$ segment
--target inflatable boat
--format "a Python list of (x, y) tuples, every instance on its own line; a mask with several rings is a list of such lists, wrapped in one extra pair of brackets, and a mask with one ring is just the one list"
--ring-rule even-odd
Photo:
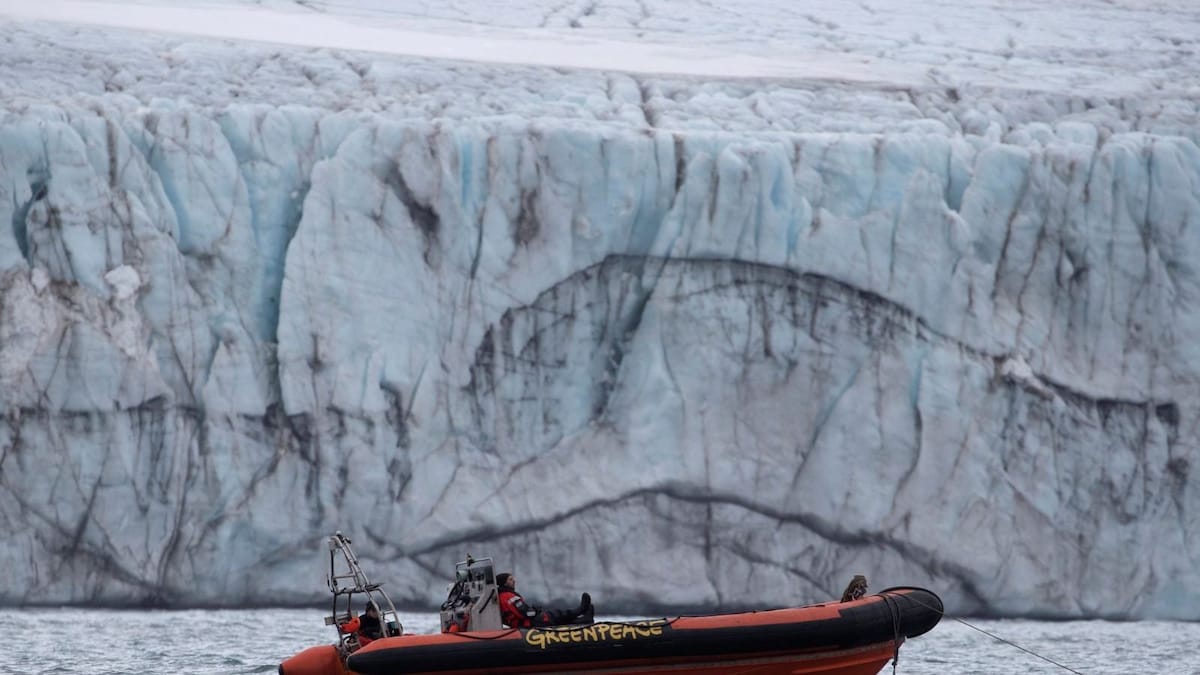
[[(386, 621), (396, 613), (388, 600), (383, 616), (390, 635), (372, 640), (344, 633), (337, 644), (310, 648), (280, 664), (280, 675), (366, 675), (570, 673), (640, 674), (661, 673), (789, 675), (875, 675), (898, 655), (904, 640), (924, 634), (939, 622), (944, 606), (933, 592), (915, 587), (894, 587), (872, 595), (848, 592), (842, 600), (802, 607), (738, 613), (515, 629), (500, 626), (495, 583), (491, 559), (469, 559), (456, 567), (456, 580), (442, 612), (442, 634), (404, 635), (398, 621)], [(358, 572), (359, 592), (382, 592)], [(337, 546), (353, 561), (347, 542), (339, 533)], [(336, 611), (331, 623), (345, 633)]]

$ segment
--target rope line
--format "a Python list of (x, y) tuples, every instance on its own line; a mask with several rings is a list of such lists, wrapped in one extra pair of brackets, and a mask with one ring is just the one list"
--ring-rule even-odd
[(1065, 665), (1031, 650), (1021, 646), (1007, 639), (1003, 638), (971, 624), (963, 619), (957, 618), (953, 618), (957, 621), (998, 641), (1005, 643), (1031, 655), (1034, 656), (1076, 675), (1084, 675), (1082, 673)]
[[(1081, 672), (1036, 652), (974, 625), (963, 619), (956, 617), (949, 617), (956, 621), (993, 639), (1011, 646), (1060, 668), (1075, 675), (1085, 675)], [(912, 597), (906, 598), (911, 601), (941, 614), (945, 617), (944, 611), (924, 603), (917, 599)]]

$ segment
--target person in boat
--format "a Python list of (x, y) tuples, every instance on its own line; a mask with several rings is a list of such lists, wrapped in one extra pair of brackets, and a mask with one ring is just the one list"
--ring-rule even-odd
[(383, 635), (379, 609), (374, 601), (368, 601), (363, 614), (358, 617), (359, 621), (359, 626), (357, 630), (360, 637), (369, 640), (375, 640), (381, 638)]
[(516, 590), (516, 577), (510, 573), (501, 573), (496, 575), (496, 580), (499, 591), (498, 597), (502, 623), (511, 628), (523, 628), (575, 624), (591, 624), (594, 620), (594, 610), (589, 593), (583, 593), (579, 607), (572, 609), (542, 609), (528, 604)]

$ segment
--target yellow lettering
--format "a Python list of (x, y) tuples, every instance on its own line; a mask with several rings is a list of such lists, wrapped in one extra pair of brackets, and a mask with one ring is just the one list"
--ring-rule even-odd
[(665, 629), (670, 627), (670, 623), (662, 619), (621, 624), (600, 623), (578, 628), (527, 629), (524, 633), (524, 639), (527, 644), (543, 650), (552, 645), (645, 638), (662, 636)]
[(534, 629), (529, 629), (525, 635), (525, 641), (532, 646), (535, 646), (541, 649), (545, 649), (546, 645), (545, 634), (541, 631)]

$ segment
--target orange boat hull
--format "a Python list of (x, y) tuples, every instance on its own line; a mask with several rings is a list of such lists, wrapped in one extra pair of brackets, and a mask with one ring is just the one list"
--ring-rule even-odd
[(442, 675), (518, 675), (526, 673), (562, 673), (618, 675), (660, 675), (664, 673), (685, 673), (689, 675), (877, 675), (895, 655), (896, 644), (889, 642), (883, 644), (835, 653), (815, 655), (793, 655), (756, 658), (752, 657), (718, 661), (716, 662), (675, 658), (668, 662), (651, 660), (642, 663), (624, 662), (604, 662), (561, 664), (549, 666), (506, 666), (499, 665), (453, 670), (435, 671)]
[[(498, 631), (399, 636), (376, 640), (349, 656), (346, 666), (350, 673), (361, 675), (517, 675), (523, 673), (604, 673), (608, 675), (637, 675), (670, 672), (708, 675), (875, 675), (892, 659), (905, 639), (928, 632), (941, 618), (942, 603), (936, 595), (922, 588), (897, 588), (851, 602), (834, 602), (800, 608), (629, 622)], [(311, 671), (329, 652), (322, 652), (305, 661), (305, 671), (286, 662), (280, 668), (281, 675), (343, 675), (343, 670)]]
[(279, 673), (289, 675), (354, 675), (346, 669), (338, 650), (334, 645), (323, 645), (306, 649), (281, 663), (279, 669)]

